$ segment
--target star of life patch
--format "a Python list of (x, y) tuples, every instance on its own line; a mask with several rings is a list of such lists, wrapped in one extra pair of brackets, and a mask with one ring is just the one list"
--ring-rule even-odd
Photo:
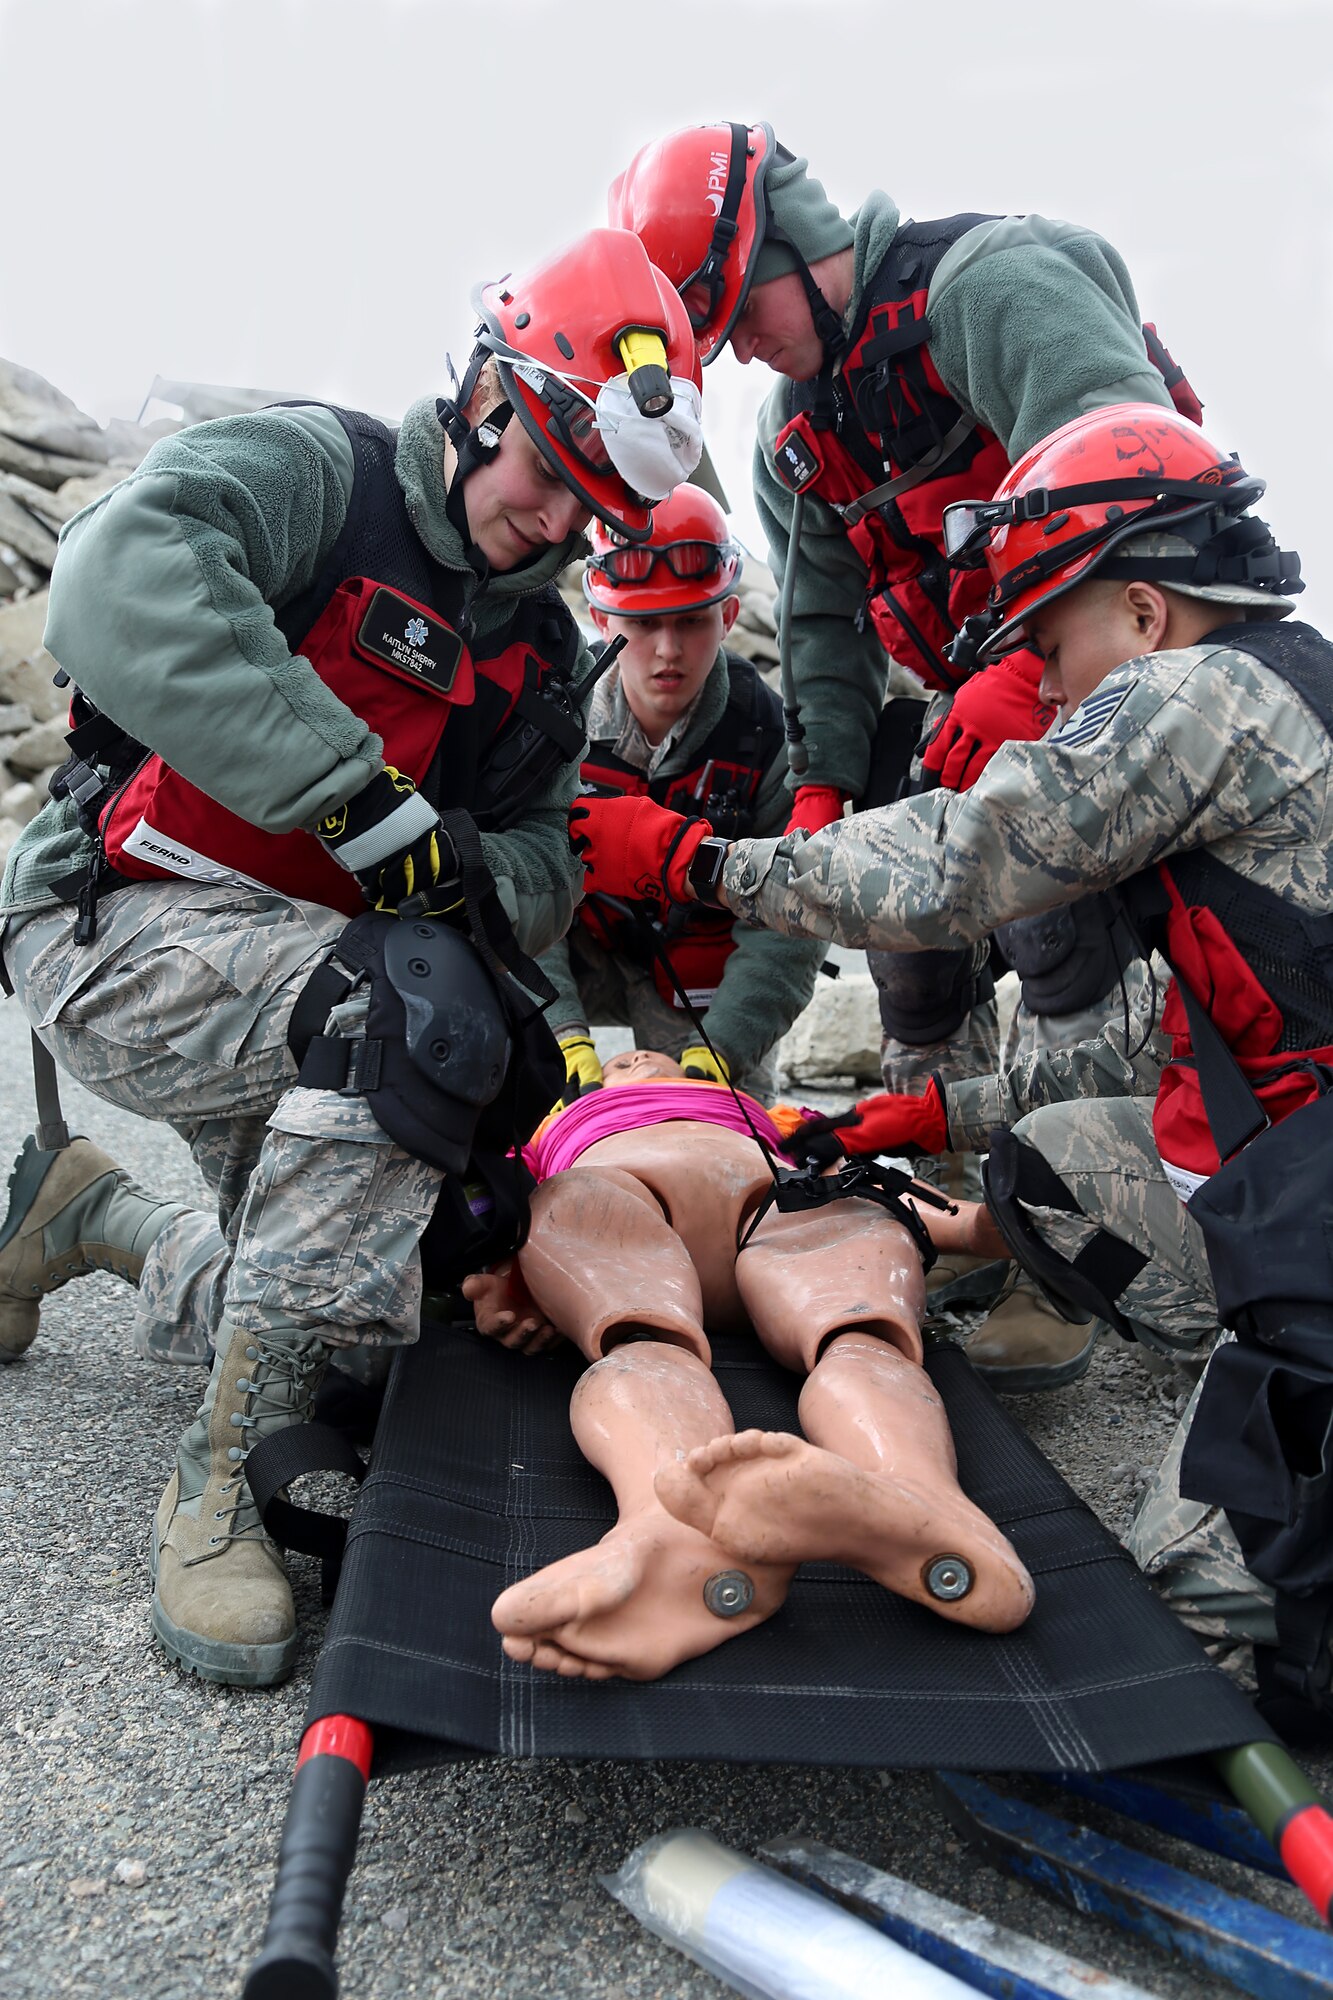
[(1095, 691), (1082, 702), (1069, 720), (1054, 731), (1048, 741), (1064, 748), (1078, 747), (1094, 739), (1114, 716), (1131, 690), (1127, 685)]

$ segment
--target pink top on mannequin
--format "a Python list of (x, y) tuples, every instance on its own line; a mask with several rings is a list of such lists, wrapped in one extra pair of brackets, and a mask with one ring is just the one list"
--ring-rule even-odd
[[(524, 1149), (523, 1158), (539, 1182), (574, 1165), (590, 1146), (609, 1136), (658, 1124), (684, 1120), (715, 1125), (747, 1137), (753, 1134), (729, 1089), (694, 1079), (637, 1081), (627, 1078), (620, 1088), (600, 1089), (580, 1098), (549, 1120)], [(744, 1101), (755, 1131), (776, 1152), (782, 1148), (783, 1137), (767, 1112), (748, 1095)]]

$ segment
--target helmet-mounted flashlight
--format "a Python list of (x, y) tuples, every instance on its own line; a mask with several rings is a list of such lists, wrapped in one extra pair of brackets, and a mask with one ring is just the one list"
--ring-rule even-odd
[(644, 417), (661, 418), (673, 408), (674, 395), (671, 385), (665, 343), (657, 333), (640, 329), (631, 329), (622, 334), (617, 341), (618, 350), (625, 365), (628, 385), (637, 409)]

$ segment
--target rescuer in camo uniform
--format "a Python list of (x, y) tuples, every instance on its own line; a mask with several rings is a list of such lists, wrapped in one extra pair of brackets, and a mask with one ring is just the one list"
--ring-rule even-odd
[[(854, 809), (888, 802), (907, 773), (924, 719), (926, 744), (916, 783), (965, 789), (1003, 740), (1039, 738), (1052, 719), (1039, 691), (1040, 661), (1023, 651), (972, 676), (946, 650), (986, 595), (973, 576), (951, 576), (940, 535), (945, 505), (997, 486), (1010, 462), (1058, 426), (1090, 408), (1134, 400), (1202, 416), (1197, 400), (1151, 328), (1142, 328), (1131, 277), (1117, 251), (1090, 228), (1037, 216), (957, 215), (918, 224), (878, 190), (847, 220), (768, 125), (716, 124), (677, 131), (642, 149), (610, 190), (611, 222), (638, 231), (654, 261), (682, 289), (705, 366), (728, 346), (741, 363), (761, 360), (782, 377), (762, 408), (754, 460), (755, 497), (780, 595), (789, 559), (797, 485), (805, 487), (789, 646), (809, 765), (798, 781), (789, 825), (814, 831)], [(989, 939), (963, 950), (868, 954), (880, 994), (884, 1083), (893, 1090), (994, 1071), (999, 1057)], [(1077, 908), (1006, 929), (999, 944), (1023, 980), (1026, 1047), (1070, 1045), (1096, 1033), (1120, 1002), (1121, 956), (1094, 914)], [(1060, 1322), (1030, 1290), (1019, 1290), (970, 1338), (969, 1349), (995, 1380), (1020, 1369), (1028, 1386), (1054, 1386), (1083, 1363), (1093, 1332)], [(884, 700), (890, 658), (909, 670), (932, 698), (929, 710)]]
[[(181, 1447), (154, 1525), (154, 1631), (180, 1664), (215, 1681), (267, 1685), (290, 1672), (297, 1646), (291, 1592), (245, 1482), (248, 1449), (274, 1430), (303, 1421), (331, 1351), (415, 1340), (423, 1285), (418, 1240), (466, 1165), (487, 1090), (502, 1103), (516, 1009), (497, 1015), (500, 962), (521, 967), (568, 928), (579, 890), (566, 827), (583, 745), (578, 684), (591, 662), (553, 583), (596, 513), (632, 543), (649, 534), (650, 505), (695, 466), (701, 446), (697, 363), (683, 306), (630, 234), (602, 230), (526, 274), (481, 288), (476, 350), (455, 396), (418, 401), (395, 432), (358, 413), (305, 404), (204, 423), (157, 444), (137, 472), (67, 525), (52, 579), (46, 644), (77, 687), (70, 763), (11, 856), (0, 894), (6, 978), (59, 1065), (111, 1103), (169, 1124), (187, 1140), (218, 1204), (208, 1216), (144, 1192), (88, 1141), (19, 1156), (0, 1242), (0, 1353), (13, 1360), (36, 1334), (40, 1296), (90, 1268), (114, 1269), (139, 1287), (147, 1341), (217, 1349), (207, 1396)], [(434, 968), (443, 964), (470, 987), (492, 1071), (479, 1082), (456, 1049)], [(405, 1037), (396, 938), (410, 933), (442, 1033), (414, 1056)], [(632, 364), (645, 366), (659, 413), (639, 408)], [(396, 999), (400, 1026), (368, 1029), (372, 1008)], [(307, 1012), (301, 1067), (288, 1042), (304, 994)], [(489, 958), (463, 939), (476, 911)]]

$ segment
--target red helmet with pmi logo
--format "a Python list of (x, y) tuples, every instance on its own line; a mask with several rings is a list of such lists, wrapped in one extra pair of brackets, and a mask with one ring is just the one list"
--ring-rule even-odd
[(778, 150), (771, 125), (718, 124), (679, 130), (641, 149), (609, 190), (608, 213), (611, 224), (638, 234), (654, 264), (666, 274), (686, 303), (702, 363), (707, 364), (722, 351), (748, 294), (755, 256), (768, 225), (763, 183)]
[(697, 394), (701, 378), (688, 316), (673, 286), (652, 264), (639, 238), (625, 230), (598, 229), (526, 273), (484, 285), (473, 296), (481, 321), (477, 342), (495, 358), (508, 401), (534, 443), (597, 518), (631, 541), (646, 541), (651, 529), (651, 503), (630, 485), (615, 464), (616, 441), (599, 428), (598, 392), (626, 377), (632, 389), (637, 369), (659, 384), (669, 410), (672, 399), (668, 383)]
[(591, 536), (593, 552), (584, 572), (583, 587), (590, 604), (604, 613), (623, 618), (639, 618), (704, 609), (733, 595), (743, 566), (742, 550), (731, 538), (724, 513), (713, 497), (697, 486), (684, 483), (654, 509), (651, 539), (646, 543), (630, 545), (598, 524)]
[(1088, 411), (1041, 441), (1016, 461), (991, 501), (963, 502), (944, 509), (944, 538), (950, 561), (957, 568), (990, 567), (993, 583), (984, 614), (969, 621), (964, 636), (980, 664), (1025, 643), (1025, 624), (1037, 610), (1095, 574), (1156, 583), (1193, 595), (1281, 615), (1292, 608), (1282, 591), (1301, 589), (1298, 557), (1278, 550), (1266, 525), (1246, 512), (1265, 490), (1263, 481), (1248, 475), (1236, 456), (1218, 449), (1199, 427), (1168, 407), (1127, 403)]

